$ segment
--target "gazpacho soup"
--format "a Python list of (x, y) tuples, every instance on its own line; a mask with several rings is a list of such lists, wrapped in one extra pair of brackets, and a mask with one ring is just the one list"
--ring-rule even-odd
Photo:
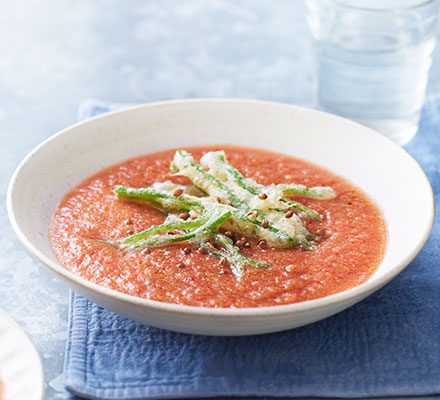
[(375, 271), (383, 256), (386, 239), (386, 228), (378, 207), (359, 189), (339, 176), (308, 162), (285, 155), (257, 149), (227, 146), (216, 146), (163, 151), (128, 160), (99, 172), (76, 187), (63, 198), (52, 219), (49, 234), (55, 254), (64, 267), (87, 280), (118, 291), (143, 298), (164, 302), (207, 307), (253, 307), (289, 304), (330, 295), (361, 284)]

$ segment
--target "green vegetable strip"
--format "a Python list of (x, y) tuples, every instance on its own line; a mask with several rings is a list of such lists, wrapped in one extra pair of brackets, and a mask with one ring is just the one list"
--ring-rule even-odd
[[(180, 173), (192, 180), (195, 185), (210, 195), (222, 195), (228, 199), (235, 207), (245, 211), (250, 211), (248, 205), (236, 195), (233, 191), (217, 178), (205, 171), (200, 165), (196, 163), (191, 155), (183, 150), (176, 151), (176, 153), (171, 167), (173, 171)], [(238, 225), (245, 225), (247, 229), (252, 231), (254, 237), (258, 237), (258, 234), (264, 229), (268, 229), (277, 235), (279, 239), (275, 244), (281, 247), (288, 247), (289, 245), (302, 244), (307, 248), (312, 248), (306, 239), (296, 240), (271, 224), (266, 228), (262, 228), (262, 223), (257, 219), (248, 218), (238, 213), (234, 213), (234, 217), (238, 219)], [(264, 219), (257, 211), (257, 218)], [(219, 190), (213, 192), (212, 185)], [(207, 181), (213, 185), (206, 184)], [(234, 167), (230, 166), (231, 170)], [(238, 171), (237, 174), (241, 176)], [(299, 221), (301, 226), (301, 221)]]
[(249, 265), (258, 268), (266, 268), (270, 267), (270, 264), (263, 261), (256, 260), (245, 256), (241, 254), (239, 249), (233, 243), (229, 238), (224, 235), (219, 233), (213, 234), (213, 239), (223, 247), (220, 250), (208, 241), (201, 243), (200, 247), (204, 248), (211, 255), (221, 258), (225, 258), (228, 262), (232, 271), (239, 281), (241, 279), (245, 271), (245, 267)]
[(206, 222), (197, 228), (183, 234), (171, 235), (154, 235), (143, 240), (138, 241), (123, 247), (129, 250), (136, 249), (142, 247), (159, 247), (177, 243), (191, 241), (195, 239), (200, 240), (209, 235), (220, 227), (221, 224), (231, 216), (231, 211), (227, 211), (217, 208), (210, 212)]
[[(245, 177), (240, 172), (230, 165), (225, 156), (224, 152), (219, 151), (217, 152), (212, 152), (211, 155), (216, 156), (216, 160), (221, 163), (223, 169), (230, 178), (240, 187), (253, 195), (257, 195), (268, 190), (265, 186), (259, 184), (256, 188), (249, 185)], [(288, 203), (288, 206), (315, 220), (320, 220), (321, 218), (320, 214), (298, 202), (291, 200), (285, 200), (281, 199), (279, 200)], [(308, 189), (306, 188), (301, 185), (294, 185), (292, 186), (282, 185), (286, 191), (293, 190), (299, 191), (299, 188), (302, 188), (303, 192)], [(322, 187), (308, 188), (309, 193), (317, 194), (318, 188), (320, 191)], [(331, 188), (324, 187), (325, 190), (329, 189), (333, 191)], [(286, 212), (283, 210), (276, 210), (282, 212)], [(310, 194), (308, 197), (312, 197)]]
[[(278, 237), (277, 243), (273, 243), (281, 247), (286, 247), (299, 244), (303, 245), (307, 248), (311, 248), (311, 244), (305, 239), (296, 240), (271, 224), (267, 228), (263, 228), (261, 222), (257, 219), (248, 218), (244, 216), (238, 216), (235, 212), (234, 216), (238, 219), (238, 226), (246, 226), (248, 231), (252, 231), (252, 236), (257, 237), (261, 237), (262, 230), (267, 229)], [(216, 152), (206, 153), (213, 157), (211, 160), (206, 160), (207, 166), (212, 170), (214, 166), (211, 161), (218, 162), (222, 165), (222, 172), (224, 172), (240, 187), (252, 195), (256, 195), (258, 194), (257, 190), (248, 184), (246, 180), (240, 172), (230, 165), (227, 160), (223, 151), (218, 151)], [(305, 209), (310, 211), (310, 215), (314, 217), (316, 216), (320, 217), (319, 214), (301, 205), (303, 210)], [(299, 218), (296, 221), (306, 232), (308, 234), (307, 230), (303, 226)], [(264, 219), (264, 215), (257, 211), (257, 218)], [(246, 211), (251, 209), (246, 205)], [(296, 202), (291, 202), (292, 206)], [(262, 185), (259, 186), (264, 189)]]
[[(182, 195), (178, 197), (168, 194), (150, 189), (143, 189), (129, 188), (118, 186), (115, 190), (119, 198), (128, 200), (145, 201), (159, 208), (174, 212), (187, 211), (192, 209), (199, 210), (203, 210), (205, 206), (201, 202), (191, 198), (193, 196)], [(252, 237), (262, 238), (264, 229), (266, 229), (276, 235), (276, 241), (268, 240), (270, 244), (280, 247), (288, 247), (300, 244), (307, 248), (311, 248), (311, 245), (305, 240), (300, 240), (291, 237), (271, 224), (266, 228), (262, 227), (262, 223), (258, 220), (251, 218), (245, 216), (246, 212), (238, 211), (232, 211), (232, 223), (230, 227), (233, 231), (238, 231), (243, 230)], [(151, 232), (155, 227), (124, 239), (130, 244), (143, 239), (143, 234), (145, 231), (145, 236), (151, 236), (152, 234), (174, 229), (179, 230), (173, 225), (168, 225), (168, 227), (160, 228), (159, 232)], [(224, 208), (226, 207), (219, 204), (211, 207)], [(187, 229), (191, 228), (192, 221), (190, 221)]]
[[(308, 188), (302, 185), (286, 184), (263, 186), (247, 179), (237, 170), (229, 164), (223, 151), (207, 153), (201, 161), (208, 171), (195, 161), (192, 155), (182, 150), (177, 150), (170, 169), (188, 178), (209, 197), (197, 197), (180, 192), (186, 187), (179, 187), (180, 194), (174, 195), (172, 184), (161, 188), (129, 188), (117, 185), (115, 192), (119, 199), (133, 200), (147, 202), (160, 209), (171, 212), (194, 211), (202, 216), (194, 220), (166, 222), (120, 240), (106, 242), (109, 244), (129, 250), (144, 247), (156, 247), (185, 242), (197, 242), (211, 254), (226, 259), (235, 275), (240, 279), (247, 265), (259, 268), (267, 268), (269, 263), (252, 259), (244, 256), (228, 237), (217, 232), (220, 226), (236, 232), (257, 238), (264, 238), (269, 244), (279, 247), (287, 247), (301, 245), (309, 249), (314, 248), (310, 241), (315, 237), (304, 226), (298, 215), (294, 214), (290, 223), (273, 214), (251, 209), (248, 203), (251, 198), (262, 193), (271, 194), (270, 190), (274, 188), (285, 195), (300, 196), (323, 200), (335, 198), (335, 193), (331, 187), (314, 187)], [(279, 201), (284, 205), (274, 206), (273, 213), (285, 213), (287, 209), (291, 208), (314, 219), (321, 219), (320, 214), (298, 202), (280, 195)], [(218, 196), (224, 204), (212, 202)], [(180, 232), (174, 235), (165, 234), (173, 230)], [(263, 219), (268, 220), (263, 228)], [(255, 216), (249, 216), (249, 211), (253, 212)], [(270, 221), (273, 217), (276, 221)]]
[(277, 185), (283, 192), (284, 194), (289, 195), (293, 195), (321, 200), (329, 200), (335, 198), (336, 194), (332, 188), (328, 186), (320, 186), (312, 187), (308, 188), (302, 185), (291, 185), (281, 184)]
[(215, 154), (217, 157), (218, 161), (220, 161), (224, 170), (240, 187), (248, 192), (253, 195), (257, 195), (258, 194), (257, 190), (253, 187), (249, 185), (245, 177), (226, 160), (226, 157), (223, 151), (215, 152)]
[[(170, 211), (180, 212), (181, 211), (189, 211), (190, 209), (203, 210), (205, 207), (202, 202), (191, 196), (185, 195), (174, 197), (173, 195), (146, 188), (130, 188), (118, 186), (114, 189), (117, 194), (118, 198), (129, 200), (144, 201), (150, 203), (156, 207)], [(261, 237), (262, 224), (260, 221), (246, 217), (246, 212), (242, 212), (238, 210), (233, 210), (231, 229), (235, 231), (239, 228), (246, 231), (251, 236), (257, 238)], [(267, 228), (270, 232), (274, 233), (277, 237), (276, 241), (270, 241), (271, 244), (281, 247), (288, 247), (299, 243), (288, 235), (270, 224)], [(142, 232), (124, 239), (130, 244), (143, 239)], [(177, 229), (171, 224), (168, 228), (164, 228), (158, 232)], [(149, 233), (156, 226), (148, 230), (144, 231), (146, 236), (150, 236), (156, 232)], [(228, 206), (218, 205), (212, 205), (211, 207), (225, 208)]]
[(246, 203), (242, 200), (229, 188), (225, 185), (217, 178), (205, 171), (202, 166), (195, 162), (193, 157), (188, 153), (182, 150), (178, 150), (175, 154), (174, 159), (171, 165), (171, 169), (175, 172), (187, 177), (200, 189), (211, 196), (217, 196), (231, 203), (234, 207), (241, 208), (247, 208)]
[(200, 202), (191, 198), (191, 196), (185, 195), (181, 195), (177, 197), (172, 194), (148, 188), (130, 188), (122, 186), (116, 186), (115, 189), (116, 194), (119, 199), (132, 200), (147, 202), (159, 208), (169, 211), (181, 211), (200, 210), (202, 206)]
[(114, 242), (115, 245), (123, 245), (127, 244), (134, 243), (160, 233), (167, 232), (175, 230), (184, 230), (197, 228), (206, 222), (207, 216), (203, 215), (195, 220), (187, 221), (180, 221), (172, 223), (167, 223), (160, 225), (154, 226), (141, 232), (132, 235), (120, 240)]
[[(282, 203), (286, 204), (287, 208), (291, 208), (314, 220), (320, 221), (323, 217), (317, 212), (307, 207), (300, 203), (293, 200), (279, 199)], [(280, 210), (278, 211), (286, 212), (286, 210)]]
[(208, 254), (220, 258), (225, 258), (228, 262), (232, 272), (236, 277), (239, 281), (243, 276), (245, 271), (245, 265), (241, 262), (239, 262), (231, 257), (226, 251), (219, 250), (215, 247), (210, 242), (206, 242), (201, 245), (202, 248), (206, 250)]
[[(293, 238), (286, 233), (276, 228), (273, 224), (269, 224), (267, 228), (262, 228), (262, 223), (258, 220), (250, 218), (244, 216), (239, 212), (235, 212), (234, 215), (235, 219), (233, 219), (238, 229), (239, 234), (240, 230), (244, 230), (251, 236), (258, 239), (263, 236), (267, 239), (262, 231), (266, 229), (270, 232), (276, 235), (277, 238), (275, 243), (273, 240), (267, 240), (272, 244), (278, 247), (289, 247), (299, 243)], [(231, 230), (237, 231), (232, 225)]]

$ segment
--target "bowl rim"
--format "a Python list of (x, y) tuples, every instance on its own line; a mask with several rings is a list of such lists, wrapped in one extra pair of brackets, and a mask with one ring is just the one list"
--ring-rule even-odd
[[(31, 398), (34, 400), (43, 400), (46, 391), (45, 388), (45, 376), (40, 354), (31, 340), (29, 336), (25, 331), (4, 309), (0, 308), (0, 325), (2, 323), (15, 331), (14, 340), (14, 345), (19, 344), (20, 349), (26, 353), (27, 357), (32, 356), (34, 357), (34, 361), (31, 371), (35, 374), (33, 383), (38, 382), (38, 386), (33, 386), (35, 397)], [(7, 390), (9, 386), (9, 380), (4, 380), (4, 388)], [(6, 366), (9, 364), (6, 361)], [(29, 369), (24, 370), (29, 372)]]
[[(50, 136), (34, 148), (24, 157), (15, 170), (10, 180), (7, 191), (6, 202), (9, 219), (14, 232), (27, 251), (57, 274), (85, 290), (96, 293), (114, 301), (122, 301), (131, 305), (167, 312), (191, 315), (233, 317), (280, 315), (298, 313), (326, 307), (352, 299), (361, 298), (365, 296), (384, 285), (397, 275), (411, 262), (420, 251), (429, 237), (434, 223), (435, 205), (434, 194), (430, 183), (425, 173), (416, 160), (405, 150), (394, 143), (386, 137), (372, 129), (351, 120), (319, 110), (281, 102), (251, 99), (231, 98), (191, 98), (160, 101), (126, 107), (89, 118), (71, 125)], [(340, 121), (349, 122), (383, 141), (389, 142), (405, 157), (414, 164), (430, 193), (429, 222), (417, 243), (410, 253), (400, 262), (385, 272), (381, 278), (374, 280), (369, 279), (363, 283), (352, 288), (324, 297), (295, 303), (272, 306), (238, 308), (193, 306), (164, 302), (142, 298), (119, 292), (91, 282), (68, 270), (59, 263), (48, 258), (29, 240), (18, 224), (14, 210), (14, 191), (21, 170), (33, 157), (42, 148), (59, 137), (80, 126), (86, 125), (93, 121), (108, 118), (114, 115), (130, 112), (145, 108), (156, 108), (174, 105), (196, 104), (197, 103), (221, 103), (276, 106), (303, 112), (314, 113), (318, 117), (323, 114)]]

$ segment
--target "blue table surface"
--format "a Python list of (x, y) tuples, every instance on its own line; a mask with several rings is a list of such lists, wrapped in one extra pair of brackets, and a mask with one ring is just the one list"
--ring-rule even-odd
[[(121, 0), (91, 1), (87, 0), (39, 1), (24, 0), (20, 2), (3, 2), (0, 17), (0, 230), (0, 306), (24, 328), (41, 354), (47, 386), (47, 399), (69, 399), (62, 385), (62, 369), (67, 321), (68, 289), (24, 251), (9, 226), (4, 199), (9, 179), (14, 169), (27, 152), (45, 138), (76, 120), (78, 106), (85, 98), (95, 98), (118, 102), (146, 102), (156, 100), (192, 97), (236, 97), (265, 99), (285, 102), (314, 104), (315, 86), (312, 46), (306, 24), (304, 3), (300, 0), (134, 0), (127, 2)], [(440, 66), (437, 52), (434, 60), (428, 92), (438, 92), (440, 88)]]

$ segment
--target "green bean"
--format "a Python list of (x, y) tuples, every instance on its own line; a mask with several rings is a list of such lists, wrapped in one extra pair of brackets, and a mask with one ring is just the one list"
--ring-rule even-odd
[(217, 196), (229, 202), (235, 207), (242, 208), (246, 208), (245, 202), (238, 197), (233, 191), (217, 178), (203, 169), (202, 166), (195, 162), (194, 158), (188, 153), (182, 150), (177, 150), (170, 168), (174, 171), (189, 178), (193, 183), (193, 184), (206, 193), (212, 196)]
[(161, 225), (157, 225), (135, 234), (131, 235), (120, 240), (114, 242), (115, 245), (123, 245), (133, 243), (142, 240), (159, 233), (167, 232), (176, 230), (185, 230), (197, 228), (201, 225), (206, 222), (207, 216), (204, 215), (194, 220), (186, 221), (179, 221), (171, 223), (165, 223)]
[(284, 194), (288, 195), (292, 195), (304, 197), (311, 198), (319, 200), (329, 200), (335, 198), (336, 194), (332, 187), (326, 186), (320, 186), (312, 187), (308, 188), (302, 185), (291, 185), (281, 184), (277, 185), (283, 192)]
[(114, 190), (119, 199), (131, 200), (147, 202), (166, 211), (181, 211), (200, 210), (204, 208), (201, 203), (192, 196), (186, 195), (175, 196), (171, 193), (164, 192), (149, 188), (132, 188), (121, 186), (116, 186)]
[[(216, 157), (215, 160), (221, 163), (223, 172), (224, 170), (228, 176), (240, 187), (252, 195), (257, 195), (271, 189), (259, 184), (256, 188), (249, 185), (245, 177), (228, 162), (223, 151), (216, 152), (206, 153)], [(292, 200), (280, 199), (283, 202), (288, 203), (288, 207), (292, 207), (294, 209), (315, 220), (321, 220), (321, 215), (315, 211), (307, 207), (302, 204)], [(293, 185), (289, 186), (285, 185), (277, 185), (283, 188), (285, 187), (286, 191), (293, 190), (299, 190), (301, 187), (304, 193), (305, 189), (310, 195), (307, 197), (311, 197), (311, 193), (316, 195), (317, 190), (322, 188), (318, 187), (308, 189), (300, 185)], [(285, 212), (285, 210), (275, 210), (278, 212)], [(333, 189), (325, 187), (326, 190)], [(302, 225), (301, 221), (298, 222)], [(211, 164), (209, 161), (207, 164)]]
[(314, 220), (321, 221), (322, 217), (319, 213), (312, 209), (300, 203), (293, 200), (280, 199), (280, 201), (286, 205), (286, 208), (282, 210), (278, 210), (276, 211), (286, 212), (287, 207), (288, 208), (292, 208), (297, 211), (310, 218)]
[[(248, 231), (252, 232), (254, 237), (261, 237), (261, 230), (267, 229), (278, 237), (275, 243), (272, 241), (273, 244), (283, 247), (287, 247), (300, 244), (308, 248), (312, 247), (306, 239), (296, 240), (280, 230), (272, 224), (269, 224), (266, 229), (262, 227), (262, 222), (258, 220), (264, 219), (264, 215), (260, 211), (255, 211), (257, 219), (246, 218), (244, 215), (237, 215), (240, 213), (234, 213), (234, 218), (243, 229), (244, 224)], [(257, 189), (249, 185), (246, 180), (240, 172), (230, 165), (226, 159), (224, 152), (220, 151), (207, 153), (202, 159), (207, 167), (214, 171), (216, 162), (220, 162), (222, 167), (221, 172), (226, 173), (228, 177), (232, 179), (238, 186), (252, 195), (258, 195)], [(311, 216), (315, 217), (320, 215), (302, 205), (301, 210)], [(297, 218), (296, 223), (308, 233), (303, 226), (301, 221)], [(242, 207), (248, 212), (250, 209), (247, 204)], [(295, 205), (295, 202), (292, 201), (290, 205)], [(264, 189), (264, 186), (260, 185), (258, 186)], [(209, 154), (210, 158), (205, 157)]]
[[(216, 152), (206, 153), (217, 158), (215, 159), (220, 162), (223, 168), (222, 172), (223, 171), (240, 187), (248, 192), (253, 195), (257, 195), (258, 194), (257, 190), (253, 187), (249, 185), (245, 177), (227, 161), (224, 151), (218, 151)], [(212, 167), (211, 165), (208, 166)]]
[(126, 246), (120, 246), (130, 250), (136, 249), (142, 247), (159, 247), (183, 242), (187, 242), (195, 239), (200, 240), (200, 239), (210, 235), (211, 233), (219, 228), (221, 224), (231, 216), (231, 211), (218, 208), (214, 208), (208, 215), (204, 223), (195, 229), (176, 235), (154, 235), (130, 244)]
[[(118, 186), (114, 189), (119, 198), (129, 200), (144, 201), (166, 211), (188, 211), (192, 209), (202, 210), (207, 206), (207, 202), (203, 203), (203, 198), (199, 199), (188, 195), (181, 195), (177, 197), (167, 193), (147, 188), (130, 188)], [(261, 238), (261, 230), (266, 229), (273, 233), (277, 236), (277, 241), (267, 240), (274, 245), (282, 247), (287, 247), (295, 245), (296, 241), (288, 235), (275, 227), (270, 223), (267, 228), (263, 228), (261, 222), (252, 218), (246, 217), (247, 210), (243, 211), (239, 210), (232, 210), (231, 226), (239, 228), (248, 232), (248, 234), (256, 238)], [(228, 206), (219, 204), (217, 205), (208, 205), (211, 207), (227, 208)], [(125, 238), (130, 242), (136, 241), (135, 237), (134, 239)], [(168, 230), (174, 230), (175, 228), (171, 227)], [(163, 231), (167, 230), (164, 226)], [(158, 226), (153, 229), (159, 229)]]
[[(271, 244), (278, 247), (290, 247), (295, 245), (295, 239), (290, 236), (273, 225), (274, 224), (268, 223), (267, 228), (263, 228), (263, 223), (259, 220), (248, 217), (246, 217), (241, 211), (237, 211), (233, 214), (235, 218), (230, 221), (233, 222), (237, 225), (238, 231), (240, 234), (240, 231), (245, 231), (248, 235), (258, 239), (263, 237)], [(272, 233), (276, 236), (275, 240), (271, 239), (265, 232), (265, 230)], [(230, 228), (235, 231), (234, 227)]]
[[(226, 259), (235, 275), (239, 278), (243, 275), (246, 265), (258, 268), (266, 268), (270, 265), (263, 261), (255, 260), (242, 255), (240, 251), (228, 237), (217, 232), (220, 227), (244, 235), (266, 240), (268, 244), (278, 247), (302, 246), (308, 249), (314, 249), (313, 241), (315, 236), (306, 229), (300, 217), (307, 216), (318, 221), (322, 218), (318, 212), (286, 196), (300, 196), (323, 200), (334, 198), (336, 194), (331, 187), (318, 186), (308, 188), (303, 185), (287, 184), (264, 186), (246, 178), (228, 162), (223, 151), (206, 153), (201, 160), (201, 165), (195, 161), (192, 155), (183, 150), (177, 150), (170, 167), (173, 171), (190, 179), (194, 186), (173, 185), (170, 181), (147, 188), (132, 188), (116, 185), (115, 192), (119, 199), (131, 200), (145, 202), (164, 211), (174, 213), (192, 211), (201, 216), (193, 220), (167, 220), (161, 225), (151, 227), (143, 231), (118, 240), (105, 242), (111, 245), (130, 250), (145, 247), (156, 247), (186, 242), (197, 243), (204, 248), (212, 255)], [(263, 200), (269, 197), (269, 203), (255, 203), (261, 210), (253, 208), (256, 196)], [(208, 196), (188, 191), (197, 188)], [(287, 212), (288, 219), (284, 219), (282, 214)], [(177, 231), (177, 234), (166, 234), (172, 231)]]
[(264, 261), (256, 260), (245, 256), (240, 252), (239, 248), (234, 245), (231, 239), (224, 235), (219, 233), (214, 233), (211, 239), (218, 243), (217, 244), (221, 246), (220, 248), (215, 247), (210, 241), (201, 242), (200, 247), (204, 248), (209, 254), (217, 257), (226, 259), (234, 275), (240, 280), (244, 274), (246, 266), (252, 266), (258, 268), (266, 268), (270, 267), (270, 264)]

